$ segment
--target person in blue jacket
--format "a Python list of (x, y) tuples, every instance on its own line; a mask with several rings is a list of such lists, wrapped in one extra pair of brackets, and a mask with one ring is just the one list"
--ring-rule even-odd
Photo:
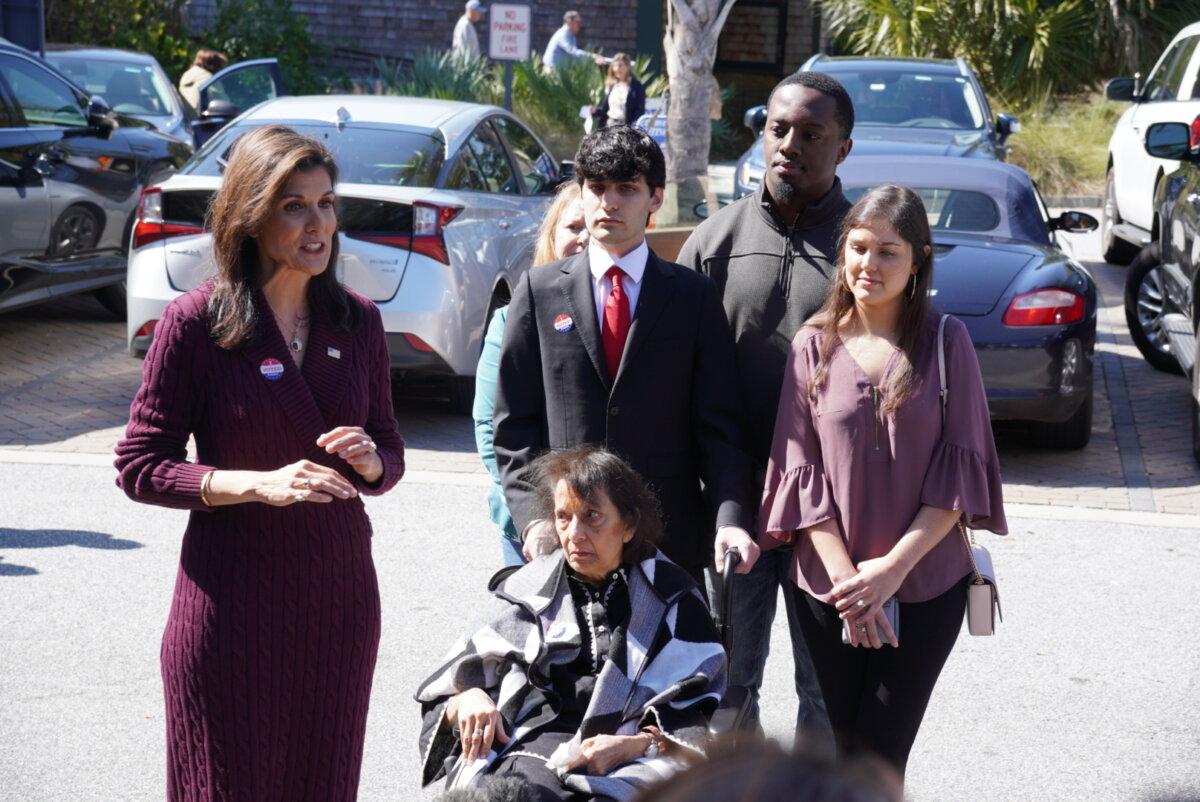
[[(491, 477), (489, 496), (490, 516), (500, 532), (504, 565), (519, 565), (525, 562), (521, 542), (506, 504), (493, 447), (493, 413), (501, 344), (508, 310), (506, 306), (497, 309), (488, 326), (476, 374), (476, 389), (473, 412), (477, 449)], [(561, 185), (537, 233), (532, 267), (538, 267), (579, 253), (586, 249), (590, 236), (584, 222), (580, 185), (573, 180)]]

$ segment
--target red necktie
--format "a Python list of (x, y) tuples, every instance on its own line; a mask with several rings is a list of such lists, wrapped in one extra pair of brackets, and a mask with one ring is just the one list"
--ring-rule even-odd
[(602, 329), (602, 341), (610, 378), (615, 381), (620, 364), (630, 326), (630, 311), (628, 298), (624, 290), (622, 281), (625, 275), (621, 269), (614, 265), (606, 274), (611, 283), (611, 290), (605, 302)]

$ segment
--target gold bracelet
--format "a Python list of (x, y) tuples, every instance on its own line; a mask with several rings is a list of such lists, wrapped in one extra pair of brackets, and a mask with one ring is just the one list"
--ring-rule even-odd
[(200, 497), (203, 504), (211, 508), (212, 504), (208, 497), (212, 477), (216, 470), (210, 470), (203, 477), (200, 489)]

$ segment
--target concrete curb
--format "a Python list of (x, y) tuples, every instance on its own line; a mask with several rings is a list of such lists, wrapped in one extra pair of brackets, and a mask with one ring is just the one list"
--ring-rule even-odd
[(1064, 209), (1067, 208), (1077, 209), (1084, 208), (1100, 208), (1103, 204), (1103, 199), (1099, 196), (1084, 195), (1076, 196), (1045, 196), (1044, 200), (1048, 208)]
[[(1076, 522), (1090, 522), (1194, 530), (1200, 530), (1200, 517), (1180, 514), (1017, 503), (1009, 503), (1004, 506), (1008, 517), (1017, 520), (1025, 519)], [(111, 455), (24, 449), (0, 448), (0, 464), (33, 464), (111, 468), (113, 459)], [(430, 470), (408, 470), (403, 479), (404, 484), (488, 487), (491, 479), (487, 474)]]

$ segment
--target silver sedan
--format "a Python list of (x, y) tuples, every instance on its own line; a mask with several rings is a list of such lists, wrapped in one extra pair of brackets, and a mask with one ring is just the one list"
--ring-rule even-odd
[(246, 112), (213, 137), (176, 176), (144, 192), (134, 230), (128, 270), (128, 340), (131, 353), (144, 356), (164, 307), (172, 298), (201, 284), (212, 272), (210, 236), (204, 227), (208, 204), (220, 185), (229, 149), (240, 134), (265, 124), (281, 123), (322, 140), (337, 157), (341, 174), (337, 188), (342, 239), (338, 270), (344, 284), (373, 300), (382, 312), (394, 372), (445, 376), (454, 408), (468, 412), (474, 392), (473, 377), (487, 323), (495, 309), (506, 304), (517, 279), (531, 265), (535, 233), (563, 171), (540, 140), (518, 119), (499, 107), (412, 98), (349, 95), (275, 98)]

